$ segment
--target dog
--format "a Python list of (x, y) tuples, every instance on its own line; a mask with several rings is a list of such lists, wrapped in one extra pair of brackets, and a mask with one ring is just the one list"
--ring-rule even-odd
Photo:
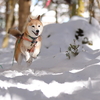
[(18, 64), (22, 64), (21, 63), (24, 56), (27, 63), (32, 63), (32, 60), (36, 58), (37, 58), (38, 54), (40, 53), (41, 45), (41, 36), (43, 29), (43, 25), (41, 21), (40, 20), (40, 14), (38, 17), (34, 19), (30, 16), (29, 15), (28, 22), (27, 22), (25, 27), (23, 33), (18, 30), (14, 28), (10, 28), (8, 32), (10, 34), (17, 38), (15, 45), (15, 48), (14, 57)]

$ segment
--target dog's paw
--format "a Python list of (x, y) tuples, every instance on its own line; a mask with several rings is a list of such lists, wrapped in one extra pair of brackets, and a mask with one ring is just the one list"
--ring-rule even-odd
[(33, 55), (32, 58), (36, 59), (37, 57), (37, 55)]
[(32, 63), (32, 58), (30, 58), (25, 62), (29, 63)]

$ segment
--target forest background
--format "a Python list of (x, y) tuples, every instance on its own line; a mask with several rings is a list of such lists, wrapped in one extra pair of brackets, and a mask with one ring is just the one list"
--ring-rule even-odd
[(41, 15), (41, 19), (44, 25), (50, 24), (53, 23), (61, 23), (69, 21), (71, 17), (76, 15), (79, 16), (87, 18), (91, 17), (89, 22), (91, 25), (91, 18), (93, 17), (97, 19), (100, 23), (100, 1), (98, 0), (0, 0), (0, 29), (1, 31), (4, 30), (6, 31), (6, 35), (5, 33), (4, 38), (0, 47), (3, 48), (7, 47), (9, 43), (9, 35), (7, 33), (9, 29), (9, 28), (14, 27), (18, 27), (18, 28), (22, 33), (24, 25), (28, 16), (31, 14), (33, 14), (33, 16)]

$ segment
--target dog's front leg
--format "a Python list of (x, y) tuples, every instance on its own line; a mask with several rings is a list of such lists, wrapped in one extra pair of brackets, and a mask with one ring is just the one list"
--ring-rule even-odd
[(26, 50), (24, 54), (25, 56), (26, 62), (30, 62), (30, 57), (31, 59), (29, 52), (27, 51)]
[(38, 55), (40, 51), (40, 49), (35, 49), (33, 53), (31, 54), (32, 58), (35, 58), (33, 59), (37, 58)]
[(38, 58), (37, 57), (40, 52), (41, 42), (38, 42), (35, 47), (34, 52), (30, 55), (34, 58)]
[(27, 66), (28, 68), (31, 64), (33, 59), (31, 56), (27, 62)]
[(27, 50), (27, 49), (23, 47), (22, 46), (21, 51), (25, 57), (26, 62), (28, 62), (29, 61), (30, 63), (30, 58), (31, 58), (30, 54)]
[(33, 58), (31, 57), (29, 52), (27, 51), (25, 51), (25, 55), (27, 66), (28, 67), (31, 65)]

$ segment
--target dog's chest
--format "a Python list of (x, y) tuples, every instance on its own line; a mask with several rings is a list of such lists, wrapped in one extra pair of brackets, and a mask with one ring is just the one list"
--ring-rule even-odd
[(28, 49), (31, 49), (35, 44), (31, 42), (24, 40), (23, 41), (24, 46)]

